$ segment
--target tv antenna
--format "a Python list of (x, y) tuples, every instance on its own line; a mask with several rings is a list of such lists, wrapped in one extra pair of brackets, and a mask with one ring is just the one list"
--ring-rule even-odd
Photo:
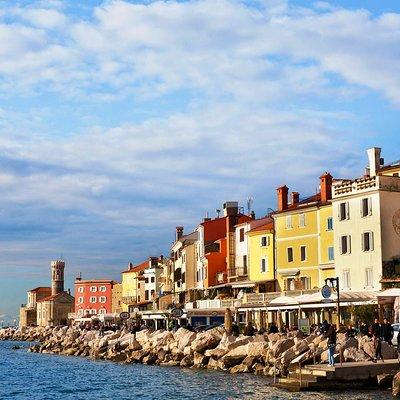
[(252, 210), (253, 199), (250, 195), (247, 199), (247, 208), (248, 214), (249, 216)]

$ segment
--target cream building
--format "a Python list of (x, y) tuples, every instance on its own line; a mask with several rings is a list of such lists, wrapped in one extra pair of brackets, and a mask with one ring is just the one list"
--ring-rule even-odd
[(393, 266), (400, 257), (400, 163), (394, 163), (385, 166), (380, 156), (381, 149), (377, 148), (368, 149), (369, 166), (364, 177), (352, 180), (346, 180), (333, 184), (333, 218), (334, 232), (335, 266), (336, 273), (339, 278), (341, 290), (348, 291), (380, 290), (384, 282), (390, 284), (392, 279), (396, 280), (392, 270), (385, 272), (385, 266), (389, 265)]
[(248, 274), (249, 262), (249, 238), (247, 234), (250, 229), (250, 222), (245, 222), (235, 226), (235, 230), (234, 241), (235, 245), (234, 249), (235, 257), (235, 262), (234, 267), (228, 270), (228, 277), (229, 281), (247, 278)]

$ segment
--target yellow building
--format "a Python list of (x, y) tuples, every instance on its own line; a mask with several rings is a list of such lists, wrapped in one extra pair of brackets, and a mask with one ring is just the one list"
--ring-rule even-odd
[(333, 230), (332, 207), (331, 201), (332, 193), (332, 177), (328, 172), (320, 177), (320, 192), (306, 199), (300, 201), (298, 192), (291, 192), (291, 203), (288, 202), (288, 188), (285, 186), (278, 188), (278, 212), (274, 214), (275, 226), (276, 260), (276, 269), (279, 291), (291, 291), (315, 289), (322, 287), (326, 278), (335, 276), (334, 265)]
[[(140, 300), (141, 286), (140, 288), (141, 283), (139, 277), (145, 269), (149, 266), (149, 262), (146, 261), (136, 266), (130, 263), (127, 270), (122, 272), (122, 311), (130, 311), (130, 306), (137, 304)], [(144, 289), (144, 284), (142, 283)]]
[(273, 292), (276, 290), (274, 252), (274, 225), (272, 217), (267, 217), (250, 222), (250, 229), (247, 233), (248, 237), (249, 259), (249, 268), (248, 272), (249, 276), (249, 280), (256, 283), (256, 292)]

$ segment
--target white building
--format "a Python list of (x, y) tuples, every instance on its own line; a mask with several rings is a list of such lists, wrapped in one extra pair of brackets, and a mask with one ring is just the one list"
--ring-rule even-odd
[(340, 282), (340, 289), (347, 291), (380, 290), (387, 277), (384, 271), (387, 264), (400, 257), (400, 163), (385, 165), (380, 157), (381, 148), (373, 148), (368, 150), (369, 165), (365, 175), (360, 178), (352, 180), (344, 180), (333, 184), (333, 214), (335, 261), (335, 269)]
[(242, 277), (246, 277), (248, 273), (249, 259), (249, 254), (248, 237), (247, 233), (250, 229), (250, 222), (245, 222), (235, 226), (235, 236), (234, 234), (235, 245), (234, 249), (235, 253), (235, 266), (228, 271), (228, 276), (230, 280), (237, 279)]

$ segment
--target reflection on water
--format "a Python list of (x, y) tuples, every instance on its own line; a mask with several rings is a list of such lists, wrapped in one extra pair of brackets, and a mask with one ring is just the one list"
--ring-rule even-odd
[(10, 349), (16, 342), (0, 342), (0, 399), (35, 400), (51, 400), (55, 399), (76, 400), (97, 400), (164, 399), (168, 400), (183, 399), (209, 400), (214, 399), (237, 399), (256, 400), (267, 399), (274, 400), (285, 399), (314, 400), (333, 399), (372, 400), (391, 399), (390, 391), (380, 392), (376, 391), (336, 393), (288, 393), (268, 386), (268, 379), (250, 374), (232, 375), (220, 372), (184, 369), (168, 367), (137, 365), (125, 365), (79, 358), (31, 353), (26, 352), (27, 344), (22, 344), (26, 348), (15, 351)]

